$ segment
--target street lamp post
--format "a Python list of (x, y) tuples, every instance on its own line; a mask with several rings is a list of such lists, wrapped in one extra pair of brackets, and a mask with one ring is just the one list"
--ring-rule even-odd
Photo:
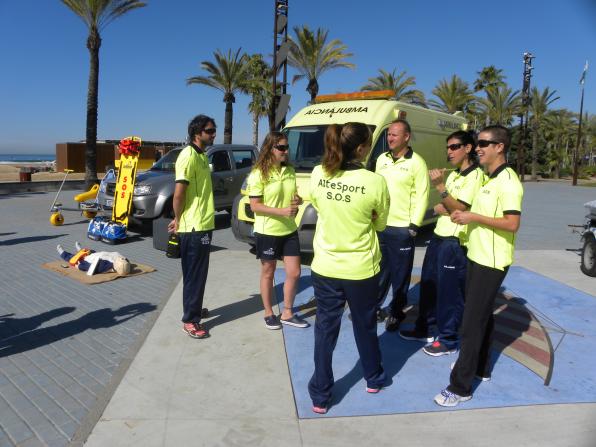
[[(288, 32), (288, 4), (289, 0), (274, 0), (274, 28), (273, 51), (272, 80), (272, 98), (269, 117), (269, 123), (270, 131), (278, 130), (284, 126), (286, 112), (288, 108), (290, 96), (286, 94), (287, 82), (287, 57), (290, 45), (287, 38)], [(281, 67), (282, 68), (281, 95), (278, 94), (278, 82), (277, 77)]]
[(517, 170), (520, 180), (524, 182), (525, 172), (525, 148), (530, 100), (530, 86), (533, 67), (532, 66), (532, 59), (535, 57), (529, 52), (525, 52), (523, 55), (524, 68), (523, 75), (522, 98), (522, 110), (520, 116), (520, 137), (517, 156)]

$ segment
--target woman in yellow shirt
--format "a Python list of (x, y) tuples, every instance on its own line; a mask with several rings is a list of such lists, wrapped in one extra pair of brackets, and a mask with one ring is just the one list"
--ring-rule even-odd
[[(269, 329), (280, 329), (282, 324), (302, 328), (309, 327), (308, 323), (293, 312), (293, 306), (296, 290), (296, 284), (300, 276), (300, 249), (296, 223), (294, 219), (303, 200), (297, 194), (295, 171), (288, 163), (288, 141), (285, 135), (279, 132), (271, 132), (265, 139), (255, 166), (247, 180), (247, 186), (251, 208), (255, 215), (254, 231), (256, 239), (256, 255), (261, 261), (260, 290), (265, 312), (265, 326)], [(283, 259), (286, 276), (284, 284), (284, 309), (279, 318), (272, 311), (273, 280), (277, 261)]]
[(325, 151), (321, 165), (314, 168), (311, 178), (310, 191), (312, 204), (318, 212), (318, 219), (313, 243), (314, 257), (311, 265), (313, 286), (317, 304), (314, 357), (315, 370), (308, 386), (314, 413), (325, 414), (330, 404), (334, 380), (332, 366), (332, 357), (340, 329), (342, 316), (346, 301), (350, 307), (354, 334), (368, 393), (377, 393), (385, 385), (386, 377), (383, 367), (377, 334), (376, 313), (381, 255), (377, 233), (385, 228), (389, 209), (389, 193), (383, 177), (365, 169), (362, 163), (370, 151), (371, 135), (368, 126), (362, 123), (348, 123), (342, 126), (336, 125), (329, 126), (325, 135)]

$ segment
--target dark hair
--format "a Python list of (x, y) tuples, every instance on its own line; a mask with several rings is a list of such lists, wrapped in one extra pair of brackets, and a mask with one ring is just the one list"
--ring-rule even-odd
[(195, 136), (200, 134), (204, 130), (208, 123), (212, 123), (216, 127), (214, 119), (205, 115), (201, 114), (196, 116), (189, 122), (188, 129), (188, 136), (189, 142), (193, 142)]
[(288, 139), (286, 135), (277, 131), (271, 131), (265, 138), (259, 153), (258, 158), (254, 166), (254, 169), (258, 169), (261, 173), (261, 177), (264, 182), (268, 180), (273, 162), (273, 155), (272, 151), (274, 146), (278, 144), (281, 139)]
[(472, 145), (472, 150), (468, 154), (468, 160), (471, 162), (476, 162), (477, 158), (476, 149), (476, 140), (475, 136), (473, 132), (469, 131), (458, 130), (452, 133), (446, 138), (446, 143), (451, 139), (455, 139), (459, 140), (462, 144), (466, 145)]
[(333, 175), (346, 164), (357, 158), (356, 150), (363, 145), (370, 145), (372, 139), (369, 127), (366, 124), (358, 122), (350, 122), (342, 125), (333, 124), (328, 126), (325, 134), (324, 141), (325, 149), (322, 161), (323, 168), (329, 175)]
[(390, 125), (397, 124), (401, 124), (404, 126), (407, 133), (410, 134), (412, 133), (410, 124), (409, 123), (407, 120), (399, 118), (392, 121)]
[(505, 127), (501, 125), (495, 124), (497, 125), (492, 125), (484, 127), (479, 133), (486, 132), (490, 133), (492, 138), (496, 141), (504, 144), (504, 153), (507, 153), (510, 147), (511, 141), (511, 131)]

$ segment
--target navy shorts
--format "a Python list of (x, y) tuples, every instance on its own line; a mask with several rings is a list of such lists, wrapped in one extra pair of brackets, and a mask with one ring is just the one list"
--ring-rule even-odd
[(256, 243), (256, 258), (264, 260), (282, 260), (284, 256), (300, 256), (300, 245), (297, 230), (292, 233), (287, 235), (281, 236), (264, 235), (259, 233), (255, 233)]

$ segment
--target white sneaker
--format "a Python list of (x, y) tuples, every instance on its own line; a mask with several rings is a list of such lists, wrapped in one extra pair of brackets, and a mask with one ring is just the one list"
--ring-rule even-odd
[(434, 397), (434, 402), (439, 405), (445, 407), (453, 407), (457, 406), (461, 402), (468, 401), (472, 399), (472, 395), (468, 396), (461, 396), (451, 392), (444, 388), (439, 394)]

